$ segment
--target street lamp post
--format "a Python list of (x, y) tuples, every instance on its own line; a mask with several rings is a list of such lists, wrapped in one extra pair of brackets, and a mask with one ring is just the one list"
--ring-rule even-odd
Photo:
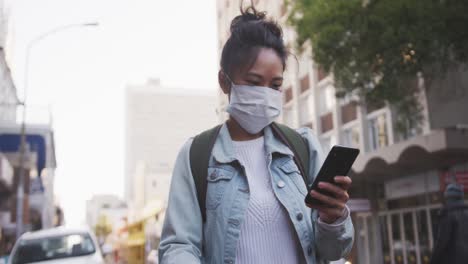
[(95, 23), (89, 23), (71, 24), (58, 27), (44, 33), (38, 36), (33, 39), (28, 43), (26, 51), (25, 64), (23, 86), (23, 100), (21, 103), (23, 107), (21, 129), (20, 133), (21, 133), (20, 145), (18, 179), (17, 195), (16, 214), (16, 237), (18, 238), (22, 235), (23, 231), (23, 214), (24, 192), (25, 164), (26, 140), (26, 106), (28, 86), (29, 66), (30, 54), (33, 46), (45, 38), (52, 35), (72, 28), (79, 27), (97, 26), (100, 24), (93, 22)]

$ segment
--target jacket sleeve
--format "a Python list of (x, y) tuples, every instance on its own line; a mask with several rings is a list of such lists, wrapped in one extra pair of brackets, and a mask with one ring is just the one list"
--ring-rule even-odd
[(189, 151), (192, 140), (189, 140), (182, 148), (178, 155), (173, 172), (165, 218), (162, 231), (159, 249), (159, 263), (163, 264), (192, 263), (201, 263), (202, 256), (203, 226), (202, 218), (198, 203), (196, 190), (190, 167), (189, 156)]
[[(352, 248), (354, 239), (354, 227), (349, 212), (345, 219), (339, 221), (333, 224), (333, 228), (329, 225), (323, 223), (319, 223), (318, 218), (318, 213), (316, 210), (312, 210), (312, 223), (314, 226), (315, 244), (316, 252), (319, 258), (325, 259), (331, 261), (340, 259), (348, 255)], [(325, 158), (321, 145), (316, 135), (308, 128), (302, 128), (297, 131), (306, 139), (310, 153), (310, 158), (309, 185), (313, 182), (323, 163)]]

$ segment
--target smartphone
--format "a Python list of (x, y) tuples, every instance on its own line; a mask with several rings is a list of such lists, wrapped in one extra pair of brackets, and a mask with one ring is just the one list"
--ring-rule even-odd
[(333, 196), (333, 195), (324, 190), (318, 188), (318, 182), (327, 182), (335, 184), (334, 179), (335, 176), (347, 176), (351, 168), (359, 153), (359, 149), (352, 148), (335, 145), (330, 151), (327, 157), (309, 190), (309, 191), (305, 199), (306, 204), (323, 205), (322, 202), (314, 198), (310, 195), (310, 191), (313, 190), (326, 195)]

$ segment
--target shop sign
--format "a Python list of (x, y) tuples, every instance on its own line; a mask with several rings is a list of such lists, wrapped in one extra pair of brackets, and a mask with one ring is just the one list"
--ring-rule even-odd
[(444, 193), (446, 186), (450, 183), (451, 183), (455, 182), (463, 186), (465, 192), (468, 192), (468, 171), (449, 171), (447, 172), (442, 172), (440, 175), (440, 191)]
[(433, 192), (438, 192), (440, 188), (439, 181), (436, 172), (430, 172), (430, 173), (406, 177), (389, 181), (385, 183), (385, 195), (386, 199), (395, 199), (417, 195)]

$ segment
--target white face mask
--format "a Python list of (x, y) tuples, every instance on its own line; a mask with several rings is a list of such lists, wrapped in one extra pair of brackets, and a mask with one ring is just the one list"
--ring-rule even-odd
[(282, 107), (282, 92), (268, 87), (243, 85), (237, 85), (231, 82), (230, 102), (226, 110), (232, 118), (234, 118), (244, 130), (251, 134), (256, 134), (263, 130), (267, 126), (271, 124), (281, 113)]

